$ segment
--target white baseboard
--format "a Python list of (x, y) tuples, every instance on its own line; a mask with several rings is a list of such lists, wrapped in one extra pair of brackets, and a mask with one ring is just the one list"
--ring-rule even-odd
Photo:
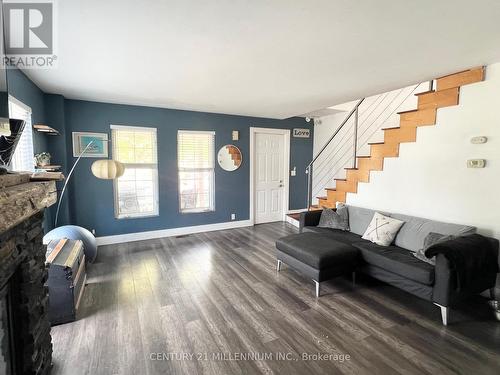
[(195, 226), (183, 227), (159, 230), (131, 233), (116, 235), (98, 237), (96, 238), (98, 246), (105, 245), (114, 244), (159, 238), (176, 236), (189, 234), (222, 230), (245, 227), (252, 226), (251, 220), (242, 220), (240, 221), (235, 221), (212, 224)]
[(308, 208), (302, 208), (304, 209), (300, 209), (288, 210), (287, 214), (291, 214), (300, 213), (308, 210), (306, 209)]

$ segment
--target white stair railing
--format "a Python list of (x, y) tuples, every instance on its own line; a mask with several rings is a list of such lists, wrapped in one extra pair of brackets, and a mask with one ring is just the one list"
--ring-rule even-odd
[(330, 137), (305, 170), (308, 175), (308, 189), (307, 206), (310, 207), (317, 196), (326, 195), (324, 188), (335, 187), (335, 179), (345, 178), (345, 168), (356, 167), (357, 156), (370, 154), (369, 142), (383, 141), (383, 128), (398, 127), (399, 121), (398, 112), (416, 108), (417, 99), (414, 94), (428, 90), (432, 83), (426, 82), (362, 99), (355, 103), (351, 110)]

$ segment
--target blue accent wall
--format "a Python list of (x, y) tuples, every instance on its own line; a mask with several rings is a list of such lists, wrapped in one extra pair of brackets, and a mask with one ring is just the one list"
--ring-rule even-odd
[[(47, 151), (52, 155), (52, 164), (57, 164), (62, 166), (62, 171), (66, 177), (69, 172), (70, 165), (67, 158), (67, 145), (71, 145), (71, 132), (66, 131), (65, 110), (65, 100), (62, 95), (52, 94), (45, 94), (44, 99), (46, 118), (47, 124), (59, 131), (60, 136), (51, 136), (45, 135), (47, 138)], [(70, 215), (70, 209), (67, 197), (61, 202), (61, 207), (58, 220), (58, 226), (72, 223)], [(48, 226), (52, 229), (54, 225), (55, 216), (58, 205), (52, 205), (46, 212), (46, 217), (49, 221)], [(57, 190), (61, 192), (65, 182), (56, 182)]]
[[(145, 107), (71, 100), (64, 100), (64, 111), (66, 150), (66, 156), (62, 155), (54, 149), (54, 156), (71, 163), (76, 159), (72, 156), (71, 132), (84, 131), (110, 133), (110, 124), (121, 125), (153, 127), (157, 128), (158, 146), (159, 202), (159, 216), (147, 218), (129, 219), (118, 219), (114, 218), (113, 181), (96, 179), (91, 173), (90, 168), (94, 158), (82, 158), (73, 175), (68, 196), (69, 202), (70, 222), (88, 229), (96, 229), (96, 236), (102, 236), (216, 223), (230, 221), (231, 212), (236, 214), (236, 220), (249, 220), (249, 127), (261, 127), (290, 129), (297, 128), (311, 128), (311, 138), (291, 138), (290, 156), (290, 168), (296, 167), (297, 177), (290, 176), (290, 209), (301, 209), (306, 207), (307, 182), (305, 169), (312, 156), (312, 126), (302, 118), (294, 118), (279, 120)], [(193, 130), (215, 130), (216, 151), (225, 144), (234, 144), (242, 150), (243, 158), (242, 166), (235, 172), (226, 172), (216, 165), (215, 186), (215, 212), (179, 214), (177, 167), (177, 133), (178, 129)], [(231, 141), (231, 130), (238, 130), (240, 134), (240, 141)]]
[[(72, 154), (72, 132), (83, 131), (110, 133), (110, 124), (152, 127), (158, 128), (159, 217), (128, 219), (114, 219), (113, 182), (108, 180), (99, 180), (91, 174), (90, 167), (95, 158), (83, 158), (75, 170), (61, 208), (59, 225), (73, 224), (96, 230), (96, 236), (102, 236), (216, 223), (228, 222), (232, 213), (236, 214), (236, 220), (249, 220), (249, 127), (261, 127), (291, 129), (296, 128), (311, 128), (311, 138), (291, 138), (290, 153), (290, 168), (296, 167), (297, 175), (290, 178), (290, 210), (306, 208), (307, 178), (305, 171), (306, 166), (312, 157), (312, 125), (299, 118), (280, 120), (145, 107), (83, 101), (69, 100), (60, 95), (44, 94), (22, 71), (11, 69), (7, 72), (9, 93), (32, 109), (32, 124), (44, 123), (57, 129), (62, 135), (53, 137), (34, 131), (34, 146), (35, 154), (46, 150), (52, 154), (52, 163), (61, 165), (66, 177), (75, 159)], [(216, 165), (215, 186), (216, 212), (179, 214), (177, 167), (177, 133), (178, 129), (193, 130), (215, 130), (216, 151), (225, 144), (234, 144), (242, 150), (243, 158), (242, 166), (235, 172), (226, 172)], [(52, 228), (56, 208), (54, 204), (46, 213), (46, 229)], [(232, 130), (239, 130), (240, 141), (231, 141)], [(62, 184), (58, 182), (58, 190), (62, 190)]]

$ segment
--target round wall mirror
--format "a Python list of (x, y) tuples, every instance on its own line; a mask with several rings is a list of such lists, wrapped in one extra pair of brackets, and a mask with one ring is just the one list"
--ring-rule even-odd
[(218, 162), (220, 167), (226, 171), (232, 171), (236, 170), (240, 167), (242, 160), (242, 156), (241, 152), (237, 146), (231, 145), (226, 145), (221, 147), (218, 153)]

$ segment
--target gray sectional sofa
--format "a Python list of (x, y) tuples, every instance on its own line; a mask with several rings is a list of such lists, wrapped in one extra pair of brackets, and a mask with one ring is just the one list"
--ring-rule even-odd
[[(488, 272), (478, 272), (472, 276), (468, 275), (467, 284), (461, 285), (457, 277), (457, 270), (450, 257), (437, 253), (435, 266), (418, 259), (412, 253), (423, 248), (426, 236), (431, 232), (461, 237), (472, 235), (476, 232), (476, 228), (470, 226), (445, 223), (412, 216), (377, 211), (383, 214), (405, 222), (390, 246), (380, 246), (361, 238), (376, 211), (347, 205), (348, 210), (350, 231), (345, 231), (317, 227), (322, 211), (311, 211), (300, 214), (300, 234), (294, 235), (278, 240), (276, 244), (277, 250), (278, 270), (285, 263), (310, 277), (316, 282), (317, 293), (319, 297), (319, 283), (343, 273), (356, 271), (365, 273), (433, 303), (441, 308), (443, 324), (447, 324), (449, 307), (460, 300), (472, 294), (479, 293), (495, 287), (497, 270), (490, 267)], [(488, 238), (484, 240), (491, 244), (490, 261), (494, 257), (495, 264), (498, 257), (498, 240)], [(466, 253), (466, 257), (473, 257), (480, 252), (472, 249)], [(480, 258), (475, 266), (482, 267)]]

